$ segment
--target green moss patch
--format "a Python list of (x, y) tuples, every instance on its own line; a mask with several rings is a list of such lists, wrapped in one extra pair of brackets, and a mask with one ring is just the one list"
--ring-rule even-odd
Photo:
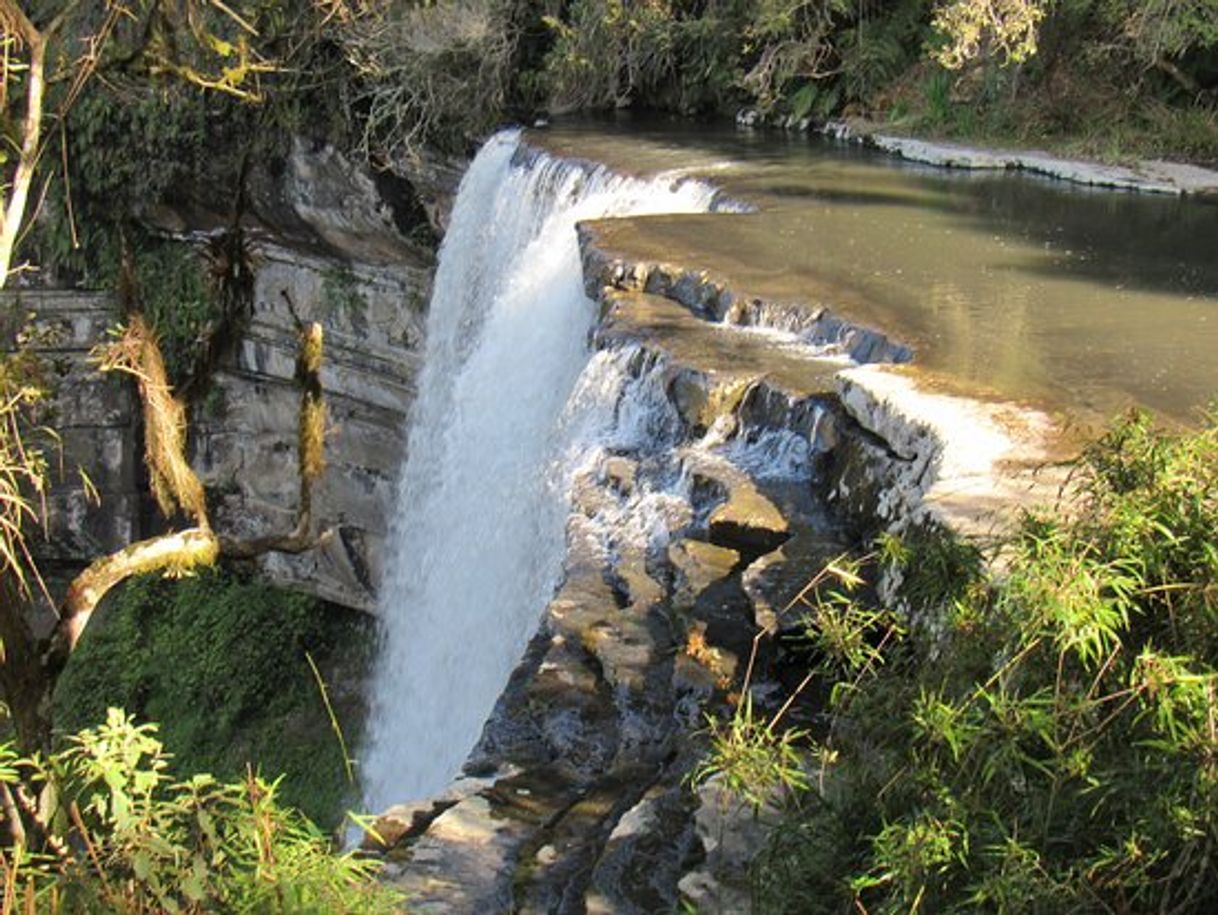
[(358, 735), (364, 715), (361, 678), (374, 640), (372, 621), (356, 613), (227, 572), (209, 571), (190, 578), (171, 580), (151, 576), (131, 581), (107, 601), (88, 630), (59, 683), (55, 697), (56, 724), (65, 733), (104, 722), (108, 706), (123, 707), (142, 720), (156, 721), (179, 777), (205, 771), (222, 778), (240, 777), (249, 765), (267, 777), (283, 775), (282, 798), (325, 827), (336, 825), (353, 790), (346, 778), (343, 754), (307, 657), (311, 655), (320, 669), (349, 747)]

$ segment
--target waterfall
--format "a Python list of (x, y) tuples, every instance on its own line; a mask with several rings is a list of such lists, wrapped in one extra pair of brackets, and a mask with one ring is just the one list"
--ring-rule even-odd
[(711, 210), (716, 192), (704, 184), (662, 175), (645, 181), (525, 149), (516, 130), (492, 136), (477, 155), (463, 179), (443, 245), (427, 319), (424, 361), (412, 414), (394, 524), (388, 541), (381, 601), (384, 637), (373, 680), (372, 708), (361, 771), (367, 808), (373, 810), (437, 793), (457, 774), (524, 648), (561, 574), (570, 467), (581, 449), (571, 447), (568, 401), (588, 357), (587, 340), (596, 309), (584, 293), (575, 225), (578, 220), (637, 214)]

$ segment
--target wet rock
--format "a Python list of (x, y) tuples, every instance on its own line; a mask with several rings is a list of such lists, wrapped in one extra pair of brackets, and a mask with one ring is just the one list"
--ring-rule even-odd
[(697, 912), (712, 915), (736, 915), (750, 910), (749, 865), (771, 831), (782, 820), (778, 797), (756, 810), (723, 787), (722, 777), (715, 777), (700, 786), (697, 792), (696, 833), (704, 854), (703, 864), (682, 877), (679, 886), (683, 898), (693, 905)]
[(848, 505), (850, 514), (901, 527), (926, 523), (941, 524), (962, 535), (989, 536), (1009, 523), (1021, 508), (1049, 501), (1065, 482), (1065, 469), (1056, 461), (1070, 445), (1049, 415), (1022, 405), (987, 401), (931, 390), (915, 376), (880, 366), (864, 366), (841, 372), (838, 383), (842, 408), (857, 424), (834, 478), (833, 498)]
[(638, 471), (638, 463), (624, 456), (610, 456), (605, 461), (603, 467), (604, 479), (617, 494), (624, 497), (628, 497), (633, 494)]
[(849, 542), (842, 533), (804, 529), (773, 551), (760, 557), (748, 566), (742, 574), (742, 587), (752, 602), (757, 627), (773, 635), (788, 622), (788, 614), (793, 611), (797, 614), (801, 611), (798, 606), (792, 606), (809, 582), (830, 560), (849, 549)]
[(604, 914), (643, 915), (674, 910), (678, 900), (677, 883), (695, 849), (695, 841), (691, 813), (694, 803), (693, 793), (682, 784), (670, 785), (658, 783), (650, 788), (637, 803), (618, 819), (596, 862), (586, 900), (588, 915)]
[(384, 849), (407, 845), (425, 831), (437, 817), (450, 808), (490, 785), (488, 779), (462, 778), (456, 781), (441, 795), (412, 803), (395, 805), (377, 816), (372, 825), (372, 832), (366, 834), (361, 844), (364, 850), (374, 852)]
[(702, 541), (684, 538), (668, 546), (667, 556), (676, 573), (676, 586), (673, 601), (677, 608), (690, 608), (706, 588), (730, 574), (740, 561), (740, 554), (735, 550)]
[(386, 881), (408, 894), (411, 912), (430, 913), (475, 912), (504, 912), (511, 908), (512, 852), (520, 842), (520, 825), (501, 815), (491, 800), (479, 794), (471, 796), (446, 810), (430, 824), (425, 834), (407, 848), (407, 865), (387, 864)]
[(728, 462), (693, 453), (687, 458), (687, 470), (700, 486), (723, 492), (723, 498), (710, 512), (707, 520), (710, 543), (737, 550), (743, 555), (754, 557), (774, 549), (787, 539), (789, 530), (788, 520), (777, 506), (759, 490), (755, 482), (746, 474)]

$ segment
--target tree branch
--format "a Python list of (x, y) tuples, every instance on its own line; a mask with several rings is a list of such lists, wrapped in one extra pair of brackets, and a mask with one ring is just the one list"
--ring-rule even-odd
[(62, 606), (58, 628), (68, 654), (74, 649), (96, 606), (109, 590), (128, 577), (148, 572), (164, 570), (171, 574), (183, 574), (197, 567), (214, 565), (220, 553), (219, 541), (209, 528), (191, 528), (135, 543), (117, 552), (96, 560), (73, 580)]
[(296, 378), (302, 389), (298, 437), (299, 502), (297, 522), (289, 533), (242, 540), (221, 540), (214, 534), (207, 514), (203, 486), (185, 458), (185, 408), (171, 393), (156, 338), (137, 311), (118, 340), (100, 350), (98, 360), (103, 371), (121, 371), (136, 377), (144, 407), (147, 462), (152, 473), (154, 490), (163, 509), (178, 504), (190, 510), (198, 522), (196, 527), (145, 540), (98, 559), (75, 578), (61, 607), (60, 619), (46, 656), (47, 666), (57, 673), (74, 649), (98, 604), (111, 589), (131, 576), (157, 571), (181, 575), (201, 566), (212, 566), (219, 558), (252, 559), (269, 552), (300, 554), (328, 542), (333, 533), (312, 534), (313, 487), (324, 471), (325, 411), (320, 379), (324, 336), (319, 322), (300, 323)]
[(0, 220), (0, 288), (4, 287), (10, 274), (13, 254), (24, 217), (30, 187), (39, 155), (42, 128), (46, 39), (33, 25), (17, 3), (12, 0), (0, 0), (0, 21), (5, 31), (20, 39), (29, 49), (27, 80), (26, 107), (22, 128), (22, 137), (18, 163), (8, 193), (8, 199)]

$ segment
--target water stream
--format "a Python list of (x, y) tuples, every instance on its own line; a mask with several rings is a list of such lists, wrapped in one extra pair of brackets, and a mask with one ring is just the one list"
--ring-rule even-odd
[(583, 219), (643, 213), (708, 211), (716, 204), (716, 192), (705, 184), (662, 174), (643, 180), (521, 149), (518, 132), (508, 131), (489, 139), (463, 178), (442, 250), (427, 321), (426, 345), (382, 589), (383, 645), (374, 676), (372, 712), (362, 769), (366, 806), (373, 810), (433, 794), (449, 783), (473, 745), (561, 573), (568, 479), (580, 450), (569, 440), (579, 425), (561, 422), (564, 407), (588, 358), (587, 338), (596, 311), (584, 293), (574, 224)]

